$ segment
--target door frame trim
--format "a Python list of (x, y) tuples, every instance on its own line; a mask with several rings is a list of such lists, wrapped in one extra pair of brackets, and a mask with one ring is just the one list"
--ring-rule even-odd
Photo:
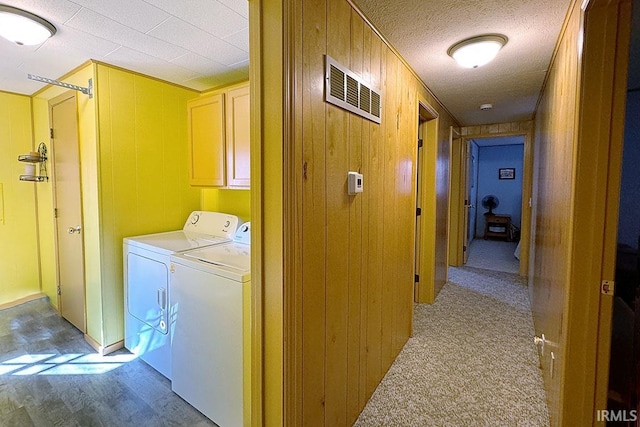
[[(86, 269), (84, 255), (86, 251), (84, 237), (84, 211), (83, 207), (81, 153), (79, 129), (78, 129), (78, 158), (79, 162), (78, 167), (80, 190), (80, 211), (81, 225), (83, 231), (81, 235), (82, 239), (83, 261), (82, 265), (83, 273), (84, 300), (83, 333), (86, 337), (87, 328), (86, 279), (85, 273)], [(48, 100), (48, 110), (49, 128), (53, 130), (53, 108), (58, 105), (70, 99), (74, 100), (76, 116), (76, 128), (78, 128), (78, 100), (77, 91), (70, 90)], [(57, 220), (55, 214), (53, 216), (53, 227), (55, 243), (54, 248), (54, 256), (56, 272), (56, 279), (57, 311), (62, 317), (62, 307), (61, 294), (57, 292), (60, 285), (60, 278), (58, 230)], [(52, 200), (52, 204), (54, 211), (57, 207), (57, 193), (56, 164), (55, 160), (56, 152), (56, 148), (52, 138), (50, 136), (49, 143), (49, 152)]]
[[(428, 189), (435, 189), (437, 177), (436, 164), (438, 157), (439, 135), (439, 115), (427, 100), (419, 96), (416, 107), (417, 119), (418, 126), (422, 128), (423, 147), (422, 152), (422, 158), (417, 162), (419, 167), (416, 171), (416, 186), (422, 187), (421, 201), (416, 194), (416, 209), (419, 204), (422, 211), (420, 217), (420, 236), (415, 237), (417, 241), (413, 247), (419, 247), (420, 262), (415, 270), (420, 277), (420, 281), (414, 290), (415, 302), (432, 304), (436, 297), (435, 293), (436, 233), (436, 191), (424, 191)], [(418, 150), (416, 141), (415, 156), (418, 161)], [(428, 151), (429, 146), (435, 150)]]
[[(465, 127), (461, 127), (460, 154), (465, 154), (467, 141), (475, 139), (511, 136), (524, 136), (523, 173), (521, 215), (521, 238), (519, 276), (529, 276), (529, 267), (532, 255), (531, 246), (531, 208), (528, 201), (532, 198), (534, 138), (534, 130), (533, 121), (525, 121), (512, 123)], [(459, 260), (463, 259), (462, 247), (460, 243), (464, 241), (462, 234), (464, 230), (458, 229), (458, 242), (454, 242), (456, 254), (451, 258)], [(452, 161), (451, 169), (452, 173), (467, 174), (466, 170), (455, 170), (456, 167), (467, 169), (460, 161), (458, 166)], [(457, 207), (458, 215), (462, 217), (464, 208), (463, 204)], [(452, 197), (462, 190), (452, 188)], [(462, 264), (449, 263), (454, 266), (459, 266)], [(459, 221), (457, 227), (464, 227)]]

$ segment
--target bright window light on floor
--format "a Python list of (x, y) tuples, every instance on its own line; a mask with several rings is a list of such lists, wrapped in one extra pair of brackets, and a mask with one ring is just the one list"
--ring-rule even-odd
[(132, 361), (138, 357), (134, 354), (118, 354), (102, 356), (96, 353), (88, 354), (79, 353), (63, 354), (58, 354), (46, 353), (44, 354), (29, 354), (20, 356), (0, 363), (0, 375), (28, 376), (33, 375), (73, 375), (102, 374), (116, 369), (124, 364)]

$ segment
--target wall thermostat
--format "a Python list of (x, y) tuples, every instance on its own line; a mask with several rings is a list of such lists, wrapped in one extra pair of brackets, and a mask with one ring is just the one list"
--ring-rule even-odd
[(355, 172), (348, 172), (348, 195), (354, 195), (363, 191), (363, 175), (359, 173)]

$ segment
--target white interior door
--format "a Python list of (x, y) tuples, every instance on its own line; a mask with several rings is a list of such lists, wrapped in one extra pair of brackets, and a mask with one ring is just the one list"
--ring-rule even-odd
[(59, 309), (62, 316), (83, 332), (86, 331), (84, 263), (80, 169), (76, 93), (67, 93), (50, 101), (51, 141), (53, 160), (54, 207), (56, 228)]

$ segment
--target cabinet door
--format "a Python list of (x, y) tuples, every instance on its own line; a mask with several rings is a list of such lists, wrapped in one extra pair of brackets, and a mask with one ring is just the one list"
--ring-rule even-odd
[(190, 184), (194, 186), (206, 186), (221, 187), (226, 185), (225, 152), (224, 105), (224, 94), (216, 94), (198, 98), (188, 102), (188, 110), (189, 162)]
[(227, 185), (230, 187), (243, 187), (248, 188), (250, 185), (250, 112), (249, 85), (231, 89), (227, 93), (227, 120), (226, 124), (227, 146)]

